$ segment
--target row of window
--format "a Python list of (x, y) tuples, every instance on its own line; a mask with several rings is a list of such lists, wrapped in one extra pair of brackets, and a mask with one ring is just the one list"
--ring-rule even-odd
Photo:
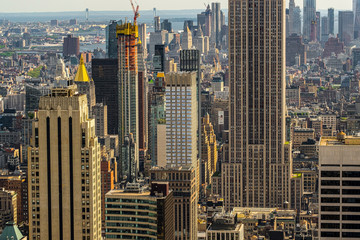
[[(340, 203), (340, 198), (331, 198), (323, 197), (322, 199), (321, 197), (321, 202), (324, 203)], [(360, 203), (360, 198), (342, 198), (342, 203), (351, 203), (349, 204), (356, 203)]]
[[(360, 178), (360, 171), (343, 171), (342, 173), (342, 177), (345, 178)], [(321, 171), (321, 177), (340, 177), (340, 171)]]
[[(340, 206), (321, 206), (321, 211), (326, 212), (340, 212)], [(342, 212), (360, 212), (360, 207), (356, 206), (343, 206), (342, 208)]]
[[(342, 237), (345, 238), (360, 238), (360, 232), (342, 232)], [(324, 231), (324, 233), (322, 230), (321, 235), (321, 237), (328, 237), (339, 238), (340, 236), (340, 232), (328, 232)]]
[[(326, 195), (339, 195), (341, 189), (321, 189), (321, 194)], [(342, 189), (342, 194), (345, 195), (360, 195), (360, 189)]]

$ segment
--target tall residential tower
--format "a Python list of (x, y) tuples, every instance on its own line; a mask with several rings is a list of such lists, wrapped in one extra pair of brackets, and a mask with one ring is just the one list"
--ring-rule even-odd
[(139, 125), (138, 100), (138, 31), (138, 27), (136, 24), (127, 23), (117, 26), (118, 48), (118, 79), (118, 112), (119, 122), (118, 127), (120, 151), (120, 176), (129, 180), (137, 175), (139, 167), (139, 160), (138, 156), (139, 148), (137, 142), (139, 138), (138, 123)]

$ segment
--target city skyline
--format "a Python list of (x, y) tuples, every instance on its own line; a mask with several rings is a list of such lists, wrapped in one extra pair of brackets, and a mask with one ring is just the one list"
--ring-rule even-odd
[[(19, 1), (9, 2), (4, 6), (3, 5), (0, 13), (43, 12), (53, 12), (82, 11), (87, 8), (91, 11), (131, 11), (131, 5), (125, 0), (123, 5), (118, 4), (118, 1), (112, 0), (107, 0), (99, 2), (97, 1), (85, 1), (85, 0), (76, 2), (69, 0), (64, 0), (61, 6), (55, 4), (51, 1), (41, 0), (37, 0), (32, 2), (25, 0), (17, 0)], [(210, 1), (206, 2), (200, 1), (196, 2), (189, 0), (184, 0), (178, 3), (173, 1), (159, 0), (157, 2), (141, 0), (137, 2), (141, 5), (140, 11), (149, 10), (156, 8), (159, 10), (171, 10), (194, 9), (204, 9), (204, 3), (210, 4)], [(317, 9), (326, 9), (330, 7), (341, 10), (352, 10), (352, 0), (346, 0), (342, 1), (336, 0), (317, 0)], [(226, 9), (228, 8), (228, 0), (220, 0), (221, 8)], [(295, 3), (302, 8), (303, 4), (303, 0), (296, 0)], [(288, 8), (288, 1), (286, 1), (286, 5)], [(108, 6), (119, 6), (114, 8)]]
[(123, 0), (83, 1), (21, 0), (6, 2), (0, 13), (0, 239), (27, 240), (108, 240), (117, 239), (190, 240), (309, 239), (313, 240), (344, 239), (360, 239), (360, 122), (360, 0), (221, 0), (207, 1)]

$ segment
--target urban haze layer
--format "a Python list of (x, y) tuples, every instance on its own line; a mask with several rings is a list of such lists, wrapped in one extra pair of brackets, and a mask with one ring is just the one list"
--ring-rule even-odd
[(360, 239), (360, 0), (353, 0), (353, 9), (317, 9), (316, 0), (304, 0), (301, 9), (299, 0), (229, 0), (226, 10), (217, 2), (205, 4), (203, 10), (145, 10), (133, 0), (126, 2), (134, 11), (103, 12), (86, 9), (82, 12), (40, 13), (0, 13), (0, 240), (105, 240), (110, 239), (171, 240), (297, 240)]

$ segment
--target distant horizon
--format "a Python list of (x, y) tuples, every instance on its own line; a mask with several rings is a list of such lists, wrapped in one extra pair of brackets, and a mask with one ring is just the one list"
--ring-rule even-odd
[[(0, 14), (27, 14), (46, 13), (85, 13), (85, 9), (83, 10), (74, 10), (54, 11), (35, 11), (11, 12), (4, 12), (0, 11)], [(93, 12), (117, 12), (132, 13), (132, 10), (93, 10), (89, 9), (90, 15), (92, 11)], [(158, 9), (157, 7), (157, 11), (162, 11), (160, 12), (167, 11), (184, 11), (182, 10), (190, 11), (188, 10), (199, 12), (205, 10), (203, 9)], [(143, 10), (140, 10), (140, 14), (142, 12), (149, 12), (149, 11), (153, 12), (153, 9), (147, 9)], [(349, 11), (352, 9), (335, 9), (335, 11)], [(326, 11), (329, 9), (327, 8), (318, 8), (317, 11)], [(227, 11), (229, 9), (225, 8), (220, 9), (223, 10)]]
[[(59, 12), (78, 12), (85, 11), (86, 7), (91, 11), (97, 12), (98, 11), (132, 11), (129, 0), (104, 0), (100, 1), (90, 0), (80, 0), (76, 1), (68, 0), (63, 0), (60, 2), (53, 0), (18, 0), (14, 1), (9, 1), (2, 4), (2, 10), (0, 13), (39, 13), (46, 12), (44, 13)], [(137, 0), (137, 2), (140, 6), (140, 11), (151, 11), (155, 8), (160, 11), (181, 10), (193, 10), (195, 9), (204, 10), (205, 8), (204, 4), (208, 4), (213, 1), (203, 1), (185, 0), (179, 1), (157, 0)], [(352, 10), (352, 0), (345, 0), (341, 1), (337, 0), (317, 0), (317, 8), (320, 10), (332, 7), (340, 10)], [(212, 2), (220, 2), (223, 9), (228, 9), (228, 0), (216, 0)], [(301, 10), (303, 7), (303, 0), (295, 0), (296, 5), (300, 6)], [(113, 7), (117, 10), (105, 10)], [(286, 5), (288, 8), (289, 0), (286, 0)]]

